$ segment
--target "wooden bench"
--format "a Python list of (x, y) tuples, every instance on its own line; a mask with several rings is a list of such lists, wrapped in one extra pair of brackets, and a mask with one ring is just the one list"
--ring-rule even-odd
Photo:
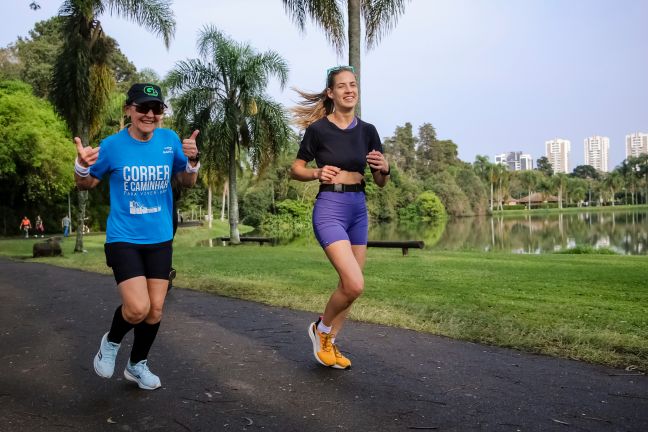
[[(257, 237), (251, 236), (249, 237), (240, 237), (240, 242), (254, 242), (259, 243), (260, 246), (264, 244), (264, 243), (268, 243), (274, 246), (277, 242), (276, 238), (266, 237)], [(230, 242), (230, 237), (219, 237), (216, 239), (224, 243), (226, 242)]]
[(401, 248), (403, 256), (407, 256), (409, 248), (424, 249), (424, 241), (420, 240), (400, 241), (373, 241), (369, 240), (366, 247), (391, 248)]

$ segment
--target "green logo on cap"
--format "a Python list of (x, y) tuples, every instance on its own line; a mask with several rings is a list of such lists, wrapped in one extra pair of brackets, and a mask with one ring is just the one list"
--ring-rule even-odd
[(152, 86), (150, 84), (149, 86), (145, 86), (143, 90), (145, 94), (146, 94), (149, 96), (158, 97), (159, 95), (158, 91)]

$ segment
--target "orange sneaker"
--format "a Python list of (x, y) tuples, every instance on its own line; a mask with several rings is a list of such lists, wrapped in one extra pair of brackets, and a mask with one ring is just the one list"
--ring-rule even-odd
[(331, 341), (331, 335), (329, 334), (319, 332), (317, 329), (316, 323), (311, 323), (308, 329), (308, 333), (313, 345), (313, 353), (316, 360), (321, 364), (327, 366), (332, 366), (336, 364), (336, 358)]
[(333, 349), (336, 361), (336, 363), (331, 367), (338, 369), (347, 369), (351, 367), (351, 361), (341, 353), (337, 345), (333, 343)]

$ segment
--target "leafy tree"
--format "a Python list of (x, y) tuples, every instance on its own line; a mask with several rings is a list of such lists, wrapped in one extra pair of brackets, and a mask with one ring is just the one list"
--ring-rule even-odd
[(600, 176), (599, 172), (591, 165), (580, 165), (575, 167), (571, 175), (572, 177), (576, 177), (584, 179), (599, 180)]
[[(7, 218), (13, 216), (13, 210), (20, 210), (37, 206), (41, 208), (62, 201), (73, 187), (72, 166), (75, 154), (74, 147), (70, 145), (70, 137), (65, 124), (55, 113), (53, 107), (48, 103), (34, 96), (30, 85), (17, 81), (0, 81), (0, 167), (0, 203), (4, 220), (3, 233), (7, 235)], [(8, 226), (15, 225), (12, 220)]]
[(541, 172), (548, 177), (551, 177), (554, 173), (553, 167), (552, 166), (548, 158), (544, 156), (539, 158), (538, 158), (536, 162), (536, 169)]
[(199, 33), (198, 46), (201, 58), (178, 62), (167, 78), (167, 82), (175, 95), (173, 102), (178, 123), (184, 130), (200, 129), (204, 156), (203, 160), (208, 173), (226, 169), (228, 173), (229, 187), (229, 217), (231, 242), (236, 244), (240, 242), (238, 227), (237, 171), (245, 151), (254, 169), (266, 167), (288, 144), (291, 135), (286, 114), (283, 107), (264, 93), (272, 76), (278, 78), (282, 89), (287, 80), (288, 69), (285, 60), (274, 51), (257, 54), (250, 45), (237, 43), (225, 36), (213, 26), (207, 26)]
[(457, 146), (450, 140), (438, 141), (435, 128), (429, 123), (425, 123), (419, 128), (418, 141), (418, 145), (416, 153), (417, 161), (416, 159), (417, 175), (421, 178), (425, 178), (430, 175), (446, 170), (450, 166), (456, 166), (461, 163), (457, 156), (458, 155)]
[[(51, 92), (52, 101), (74, 135), (79, 137), (84, 145), (89, 145), (92, 137), (98, 131), (102, 115), (114, 85), (114, 80), (110, 67), (110, 55), (115, 49), (115, 44), (105, 35), (99, 17), (108, 9), (111, 13), (125, 17), (161, 36), (167, 48), (175, 28), (175, 23), (169, 2), (165, 0), (150, 0), (143, 2), (135, 2), (127, 0), (65, 0), (59, 11), (59, 16), (62, 21), (63, 43), (55, 62)], [(87, 191), (79, 191), (79, 207), (78, 221), (81, 226), (85, 215)], [(75, 252), (83, 251), (82, 230), (77, 230)]]
[(448, 171), (443, 171), (431, 176), (425, 181), (424, 186), (425, 190), (433, 191), (440, 199), (446, 209), (447, 213), (452, 216), (465, 216), (473, 214), (470, 203), (465, 193), (457, 184), (453, 176)]
[[(20, 79), (30, 84), (33, 88), (35, 94), (40, 97), (49, 97), (53, 68), (58, 54), (62, 47), (64, 38), (63, 31), (63, 17), (57, 16), (44, 21), (37, 22), (27, 38), (19, 37), (15, 43), (0, 51), (0, 74)], [(118, 85), (120, 91), (125, 92), (130, 83), (134, 81), (137, 74), (136, 68), (119, 49), (117, 42), (106, 35), (106, 39), (109, 49), (108, 64)]]
[(411, 123), (407, 122), (404, 126), (397, 126), (393, 137), (386, 138), (383, 144), (385, 153), (389, 160), (391, 166), (395, 166), (401, 171), (406, 172), (414, 169), (416, 157), (416, 147), (417, 139), (413, 134)]
[[(407, 0), (346, 0), (347, 6), (349, 53), (349, 65), (354, 67), (358, 82), (358, 89), (360, 89), (361, 75), (361, 57), (360, 52), (361, 30), (361, 18), (364, 18), (366, 47), (370, 49), (377, 45), (383, 36), (394, 27), (398, 19), (404, 12)], [(307, 18), (311, 19), (325, 31), (327, 39), (341, 55), (345, 41), (344, 30), (344, 14), (341, 8), (342, 2), (327, 0), (283, 0), (285, 10), (293, 19), (300, 29), (304, 30)], [(355, 109), (360, 116), (360, 101)]]
[(487, 197), (485, 187), (473, 170), (470, 164), (466, 164), (458, 170), (455, 176), (455, 182), (464, 193), (469, 201), (473, 214), (485, 214), (487, 206)]

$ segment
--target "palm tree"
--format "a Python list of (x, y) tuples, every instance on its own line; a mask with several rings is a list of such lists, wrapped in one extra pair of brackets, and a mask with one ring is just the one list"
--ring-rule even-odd
[(197, 45), (201, 58), (178, 62), (168, 76), (166, 81), (174, 95), (172, 101), (179, 127), (188, 130), (199, 129), (203, 152), (203, 162), (209, 176), (219, 172), (228, 172), (230, 241), (235, 244), (240, 243), (238, 225), (237, 172), (245, 151), (254, 169), (264, 168), (287, 145), (290, 137), (289, 121), (284, 108), (264, 93), (272, 76), (278, 79), (282, 89), (287, 82), (288, 70), (285, 60), (274, 51), (267, 51), (259, 55), (247, 44), (240, 44), (228, 38), (212, 26), (206, 26), (200, 32)]
[(497, 209), (503, 212), (504, 190), (508, 184), (510, 177), (511, 172), (509, 171), (508, 166), (500, 163), (496, 163), (494, 167), (494, 181), (497, 185)]
[(559, 209), (563, 209), (563, 196), (567, 188), (568, 180), (569, 178), (567, 174), (561, 173), (557, 173), (551, 177), (550, 180), (552, 188), (558, 193), (558, 201)]
[(531, 210), (531, 196), (532, 190), (539, 184), (539, 179), (538, 172), (533, 170), (525, 170), (520, 173), (520, 180), (522, 185), (527, 188), (528, 192), (528, 203), (527, 210)]
[(623, 178), (622, 174), (617, 171), (612, 171), (606, 175), (602, 182), (604, 186), (610, 194), (611, 205), (615, 207), (615, 198), (616, 192), (620, 190), (623, 186)]
[[(115, 80), (108, 63), (109, 55), (115, 48), (103, 31), (99, 17), (106, 11), (127, 18), (161, 36), (167, 48), (175, 29), (175, 22), (168, 0), (151, 0), (136, 2), (129, 0), (65, 0), (59, 10), (59, 15), (63, 21), (63, 45), (57, 57), (53, 72), (51, 97), (53, 103), (66, 122), (73, 135), (80, 137), (84, 145), (88, 145), (99, 127), (103, 112), (108, 102)], [(85, 214), (85, 206), (87, 199), (87, 191), (79, 191), (79, 201), (78, 227), (82, 227)], [(83, 252), (82, 229), (77, 229), (75, 252)]]
[(478, 177), (487, 182), (490, 188), (490, 194), (489, 209), (492, 214), (493, 209), (494, 195), (494, 187), (496, 183), (495, 168), (495, 164), (489, 162), (489, 156), (481, 155), (477, 155), (474, 164), (473, 162), (473, 167)]
[[(348, 21), (348, 64), (354, 67), (357, 78), (359, 91), (361, 80), (361, 55), (360, 51), (361, 29), (361, 18), (364, 18), (365, 30), (365, 41), (367, 49), (371, 49), (377, 45), (383, 36), (395, 26), (398, 19), (404, 12), (406, 3), (411, 0), (346, 0)], [(326, 32), (326, 37), (340, 56), (345, 43), (344, 30), (344, 14), (341, 8), (342, 2), (335, 0), (283, 0), (285, 10), (292, 18), (301, 30), (304, 31), (307, 18), (311, 18), (314, 22)], [(356, 113), (360, 116), (360, 101), (357, 102)]]

